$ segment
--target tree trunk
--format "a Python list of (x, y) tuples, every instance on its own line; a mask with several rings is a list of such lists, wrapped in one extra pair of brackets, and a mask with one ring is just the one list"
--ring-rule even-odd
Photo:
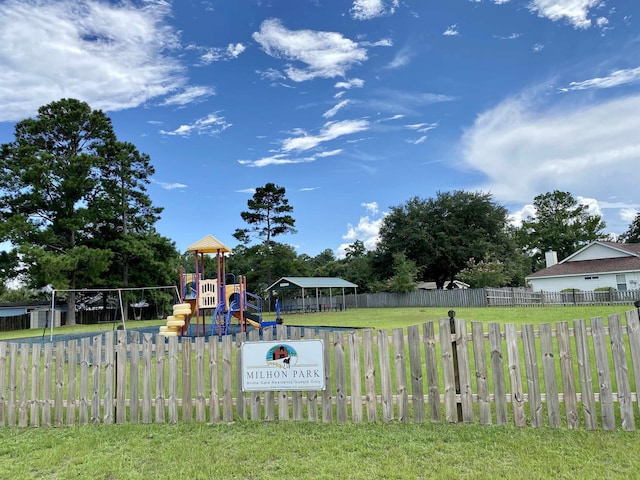
[(75, 292), (69, 292), (67, 298), (66, 304), (67, 306), (67, 310), (66, 325), (76, 325), (76, 296)]

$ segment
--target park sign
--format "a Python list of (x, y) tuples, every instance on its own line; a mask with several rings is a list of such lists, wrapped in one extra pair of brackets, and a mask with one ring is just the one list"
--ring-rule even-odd
[(246, 392), (251, 391), (317, 391), (325, 389), (324, 351), (322, 339), (306, 340), (275, 341), (263, 342), (245, 342), (242, 346), (242, 390)]

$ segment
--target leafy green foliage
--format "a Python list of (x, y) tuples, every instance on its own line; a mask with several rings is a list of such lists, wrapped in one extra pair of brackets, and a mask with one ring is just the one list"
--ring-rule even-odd
[(455, 191), (451, 193), (439, 192), (436, 198), (425, 200), (415, 197), (404, 204), (393, 208), (384, 219), (380, 231), (378, 267), (391, 271), (393, 254), (402, 252), (415, 263), (418, 269), (418, 280), (434, 280), (439, 288), (443, 288), (445, 281), (452, 281), (465, 266), (469, 258), (485, 259), (489, 252), (503, 251), (508, 243), (506, 232), (507, 212), (505, 208), (493, 202), (491, 194), (477, 192)]
[(509, 274), (505, 270), (505, 265), (499, 261), (476, 261), (472, 258), (467, 263), (467, 267), (458, 274), (458, 278), (469, 285), (472, 288), (495, 287), (502, 287), (508, 285), (510, 278)]
[[(51, 285), (56, 289), (92, 288), (97, 286), (168, 285), (173, 279), (178, 255), (173, 244), (155, 232), (153, 227), (162, 209), (153, 206), (144, 188), (153, 172), (148, 155), (140, 154), (132, 144), (117, 141), (110, 120), (102, 111), (91, 109), (86, 103), (71, 99), (63, 99), (40, 108), (36, 118), (23, 120), (16, 125), (14, 141), (0, 146), (0, 240), (11, 242), (15, 249), (2, 260), (5, 278), (17, 270), (15, 260), (19, 254), (29, 285), (35, 288)], [(75, 324), (75, 295), (67, 295), (68, 323)]]
[(242, 229), (236, 229), (234, 236), (237, 240), (245, 244), (249, 243), (252, 234), (260, 238), (266, 246), (271, 244), (274, 237), (288, 233), (295, 233), (295, 220), (290, 214), (293, 210), (285, 196), (286, 191), (284, 187), (280, 187), (272, 183), (268, 183), (263, 187), (258, 187), (252, 198), (247, 201), (248, 210), (241, 212), (241, 217), (250, 227)]
[(607, 237), (602, 231), (606, 227), (600, 215), (589, 214), (587, 205), (579, 204), (570, 192), (556, 191), (536, 196), (533, 203), (535, 210), (535, 215), (524, 220), (518, 234), (519, 242), (523, 249), (528, 252), (537, 268), (544, 268), (544, 253), (550, 250), (556, 251), (560, 259), (564, 259), (592, 241)]
[(415, 290), (416, 286), (417, 269), (415, 263), (408, 259), (403, 252), (398, 252), (393, 255), (394, 274), (390, 281), (389, 290), (392, 292), (406, 293)]
[(635, 217), (631, 224), (630, 224), (628, 229), (620, 236), (620, 240), (624, 243), (640, 243), (640, 212)]

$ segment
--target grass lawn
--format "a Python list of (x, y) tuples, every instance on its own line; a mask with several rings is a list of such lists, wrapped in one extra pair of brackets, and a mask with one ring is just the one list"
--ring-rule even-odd
[[(243, 422), (230, 424), (116, 425), (52, 428), (0, 428), (0, 479), (223, 479), (321, 478), (376, 479), (462, 478), (475, 479), (522, 477), (529, 479), (618, 479), (637, 478), (640, 467), (640, 434), (636, 432), (522, 428), (468, 424), (329, 424), (302, 422)], [(365, 309), (287, 316), (285, 324), (309, 326), (327, 325), (389, 329), (418, 324), (447, 316), (447, 309), (416, 308), (412, 309)], [(569, 307), (456, 309), (456, 316), (469, 321), (539, 324), (624, 313), (633, 306), (603, 306), (599, 307)], [(55, 333), (90, 331), (95, 325), (57, 328)], [(3, 332), (0, 341), (16, 337), (15, 332)], [(145, 322), (130, 322), (129, 327), (149, 324)], [(98, 329), (112, 329), (104, 325)]]

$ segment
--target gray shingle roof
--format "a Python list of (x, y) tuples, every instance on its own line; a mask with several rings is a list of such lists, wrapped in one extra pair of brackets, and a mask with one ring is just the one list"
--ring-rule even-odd
[(267, 288), (268, 290), (277, 289), (275, 290), (290, 288), (353, 288), (357, 288), (357, 285), (337, 277), (282, 277)]
[(593, 274), (599, 274), (628, 271), (640, 271), (640, 258), (636, 257), (623, 257), (621, 258), (600, 259), (569, 262), (554, 265), (554, 266), (540, 270), (532, 274), (527, 276), (527, 278), (537, 278), (568, 275)]

